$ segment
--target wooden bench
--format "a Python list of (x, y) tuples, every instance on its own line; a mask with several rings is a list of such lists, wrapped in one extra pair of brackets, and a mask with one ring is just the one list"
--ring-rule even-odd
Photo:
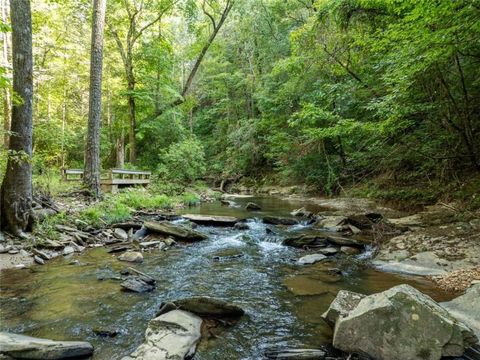
[(83, 180), (83, 176), (84, 170), (82, 169), (62, 169), (62, 177), (64, 181), (79, 181)]
[[(101, 179), (101, 187), (104, 192), (117, 192), (119, 187), (125, 187), (138, 185), (147, 186), (150, 182), (151, 172), (147, 171), (116, 169), (111, 169), (106, 174), (102, 174)], [(79, 181), (83, 180), (84, 169), (63, 169), (62, 174), (64, 181)]]
[(117, 192), (118, 188), (122, 187), (140, 185), (147, 186), (150, 182), (151, 172), (147, 171), (132, 170), (116, 169), (112, 169), (107, 173), (107, 178), (101, 179), (102, 190), (108, 192)]

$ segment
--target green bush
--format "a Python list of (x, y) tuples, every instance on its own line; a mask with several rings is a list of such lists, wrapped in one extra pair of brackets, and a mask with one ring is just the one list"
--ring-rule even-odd
[(160, 178), (172, 181), (178, 181), (186, 184), (194, 181), (203, 176), (206, 171), (206, 166), (204, 149), (200, 142), (193, 138), (188, 139), (171, 145), (168, 149), (161, 157), (164, 163), (159, 166), (158, 171)]

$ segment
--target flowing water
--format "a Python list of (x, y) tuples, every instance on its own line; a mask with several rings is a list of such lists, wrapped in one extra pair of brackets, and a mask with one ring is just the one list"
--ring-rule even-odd
[[(139, 294), (120, 291), (119, 271), (127, 266), (103, 248), (92, 249), (82, 255), (53, 260), (44, 266), (37, 266), (29, 270), (2, 271), (0, 282), (0, 330), (53, 339), (78, 340), (89, 340), (95, 347), (94, 359), (118, 359), (134, 350), (143, 340), (143, 335), (149, 320), (154, 317), (162, 302), (195, 295), (206, 295), (222, 298), (236, 303), (244, 308), (247, 314), (235, 326), (219, 332), (217, 337), (202, 342), (194, 359), (259, 359), (267, 348), (283, 346), (318, 347), (331, 341), (332, 331), (320, 317), (341, 288), (368, 294), (384, 290), (400, 283), (408, 283), (438, 300), (447, 300), (448, 296), (442, 293), (425, 280), (379, 272), (365, 265), (365, 259), (337, 260), (301, 267), (293, 262), (305, 253), (300, 250), (281, 246), (281, 240), (289, 233), (312, 231), (305, 225), (281, 228), (263, 224), (259, 219), (264, 215), (288, 215), (291, 210), (306, 205), (299, 202), (268, 198), (236, 199), (237, 207), (225, 207), (218, 203), (207, 203), (184, 212), (203, 214), (230, 215), (248, 219), (249, 230), (198, 226), (198, 230), (208, 234), (210, 239), (198, 243), (181, 245), (164, 252), (154, 251), (144, 254), (145, 262), (135, 267), (157, 278), (157, 288), (151, 293)], [(109, 328), (118, 330), (120, 334), (113, 338), (98, 337), (93, 333), (92, 328)], [(262, 206), (262, 212), (249, 213), (242, 210), (247, 201), (254, 201)], [(343, 276), (331, 275), (327, 270), (333, 267), (342, 268)], [(267, 234), (266, 227), (273, 229), (274, 234)], [(72, 265), (72, 260), (77, 258), (80, 262)]]

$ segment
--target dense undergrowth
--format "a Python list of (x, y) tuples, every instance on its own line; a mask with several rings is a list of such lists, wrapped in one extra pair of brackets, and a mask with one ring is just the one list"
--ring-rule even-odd
[(220, 194), (211, 190), (202, 182), (193, 183), (187, 186), (173, 183), (162, 182), (155, 178), (149, 188), (125, 188), (114, 194), (105, 192), (100, 200), (93, 201), (78, 191), (82, 188), (80, 182), (63, 182), (54, 170), (50, 173), (34, 177), (34, 184), (36, 184), (36, 190), (69, 207), (68, 212), (65, 208), (57, 214), (44, 219), (35, 226), (34, 234), (41, 238), (57, 239), (59, 235), (56, 230), (55, 225), (74, 225), (81, 229), (88, 227), (100, 228), (107, 227), (112, 224), (130, 220), (137, 211), (157, 212), (172, 210), (176, 208), (199, 205), (202, 199), (217, 199)]

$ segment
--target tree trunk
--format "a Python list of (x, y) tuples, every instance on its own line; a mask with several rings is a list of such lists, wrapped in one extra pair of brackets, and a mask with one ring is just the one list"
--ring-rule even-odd
[(13, 90), (22, 101), (12, 107), (11, 129), (12, 133), (9, 144), (9, 154), (6, 173), (3, 182), (1, 192), (1, 226), (15, 235), (23, 237), (31, 219), (32, 187), (32, 170), (31, 166), (32, 146), (32, 116), (33, 82), (32, 43), (32, 30), (30, 0), (16, 0), (11, 2), (12, 45), (13, 71)]
[(124, 144), (124, 130), (122, 126), (120, 137), (117, 139), (116, 154), (116, 167), (122, 169), (124, 168), (125, 151)]
[(91, 192), (94, 197), (99, 197), (101, 193), (100, 184), (100, 137), (101, 115), (102, 70), (103, 54), (103, 39), (105, 19), (106, 4), (106, 0), (94, 0), (92, 27), (91, 55), (90, 68), (89, 116), (88, 117), (88, 130), (87, 143), (85, 157), (84, 183)]
[[(135, 106), (136, 108), (135, 100), (133, 92), (135, 91), (135, 84), (134, 80), (129, 79), (128, 88), (128, 103), (129, 125), (129, 162), (133, 165), (136, 161), (136, 115), (135, 110), (136, 112)], [(131, 77), (133, 78), (133, 73)]]
[[(4, 90), (3, 109), (4, 107), (4, 122), (3, 120), (4, 128), (4, 147), (8, 150), (9, 140), (10, 123), (11, 113), (11, 98), (10, 91), (9, 87), (5, 87)], [(3, 65), (6, 69), (10, 69), (9, 54), (9, 39), (8, 32), (3, 32)], [(2, 0), (1, 6), (2, 8), (2, 20), (4, 24), (8, 24), (8, 0)]]

